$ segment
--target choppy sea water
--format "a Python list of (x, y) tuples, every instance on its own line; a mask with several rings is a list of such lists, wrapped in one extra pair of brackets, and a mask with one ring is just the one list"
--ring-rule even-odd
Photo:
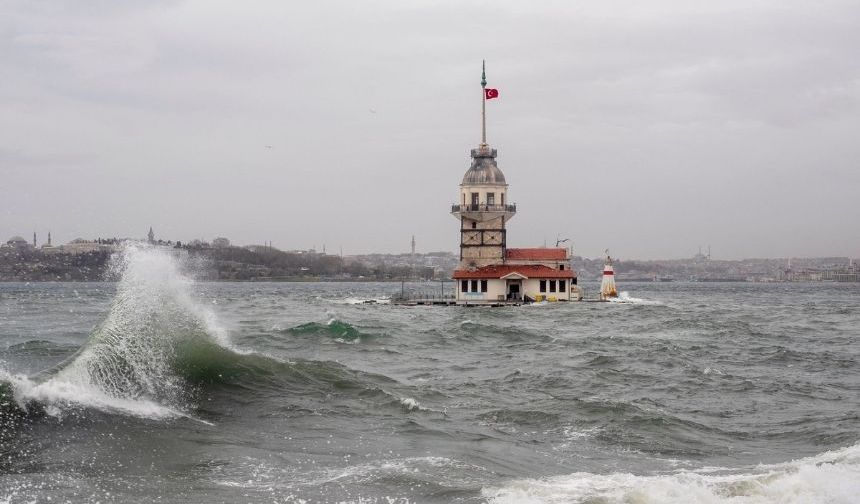
[(153, 250), (131, 249), (125, 254), (119, 283), (0, 284), (0, 503), (67, 502), (654, 503), (855, 503), (860, 491), (860, 284), (739, 284), (643, 283), (618, 286), (629, 293), (624, 303), (556, 303), (507, 308), (397, 307), (383, 302), (400, 284), (197, 283), (171, 258)]

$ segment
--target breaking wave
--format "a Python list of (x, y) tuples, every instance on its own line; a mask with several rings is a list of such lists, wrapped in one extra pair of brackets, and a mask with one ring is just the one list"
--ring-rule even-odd
[(860, 489), (860, 444), (785, 463), (753, 467), (742, 473), (724, 469), (705, 469), (647, 476), (619, 473), (603, 475), (588, 473), (579, 473), (536, 480), (532, 479), (515, 481), (498, 488), (485, 488), (482, 493), (494, 504), (518, 503), (549, 504), (578, 502), (607, 504), (622, 503), (735, 503), (739, 504), (780, 503), (794, 504), (821, 503), (855, 503)]
[[(62, 416), (68, 412), (88, 409), (154, 419), (185, 417), (203, 421), (193, 416), (202, 388), (222, 388), (228, 397), (239, 386), (245, 395), (288, 390), (302, 396), (330, 397), (332, 393), (347, 391), (380, 396), (380, 400), (389, 400), (381, 387), (398, 387), (397, 382), (380, 375), (353, 370), (336, 362), (320, 361), (286, 361), (234, 348), (212, 312), (193, 296), (193, 281), (181, 272), (179, 261), (168, 251), (131, 243), (116, 257), (115, 270), (119, 275), (116, 295), (106, 317), (77, 351), (63, 362), (34, 376), (14, 375), (0, 369), (0, 427), (8, 421), (10, 426), (18, 418), (35, 415)], [(333, 318), (326, 323), (311, 322), (285, 330), (283, 334), (330, 337), (336, 341), (356, 343), (369, 336), (347, 323)], [(44, 352), (45, 342), (36, 341), (14, 347), (16, 351)], [(423, 409), (417, 404), (402, 403), (409, 410)]]
[(14, 375), (0, 370), (1, 411), (15, 408), (24, 412), (35, 410), (51, 415), (59, 415), (71, 408), (90, 408), (152, 418), (187, 416), (190, 399), (184, 369), (196, 355), (221, 352), (236, 353), (227, 340), (226, 334), (218, 325), (213, 314), (192, 298), (191, 290), (192, 281), (179, 271), (179, 264), (170, 252), (136, 244), (129, 244), (113, 259), (112, 270), (119, 275), (116, 295), (105, 319), (91, 334), (83, 346), (69, 358), (56, 366), (33, 377)]

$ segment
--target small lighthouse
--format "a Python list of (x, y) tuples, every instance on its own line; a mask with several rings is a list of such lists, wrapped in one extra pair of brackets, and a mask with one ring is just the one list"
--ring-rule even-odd
[(607, 250), (607, 256), (604, 265), (602, 277), (600, 293), (600, 301), (607, 301), (612, 298), (617, 298), (618, 296), (615, 282), (613, 264), (612, 260)]

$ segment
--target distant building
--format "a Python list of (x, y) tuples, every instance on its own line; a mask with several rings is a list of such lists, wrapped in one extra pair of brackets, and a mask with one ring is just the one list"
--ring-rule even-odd
[(40, 247), (41, 252), (48, 254), (61, 253), (62, 249), (59, 247), (54, 247), (52, 244), (52, 240), (51, 233), (48, 231), (47, 242)]
[(62, 246), (62, 250), (63, 252), (76, 255), (93, 252), (113, 252), (117, 250), (117, 245), (112, 243), (100, 243), (97, 241), (92, 241), (81, 238), (77, 238), (69, 243)]
[(693, 261), (696, 262), (705, 262), (711, 260), (710, 246), (708, 246), (708, 251), (707, 255), (703, 254), (701, 246), (699, 246), (698, 253), (693, 256)]
[(27, 240), (20, 236), (13, 236), (7, 240), (6, 245), (7, 247), (14, 248), (20, 250), (26, 250), (32, 248), (30, 244)]

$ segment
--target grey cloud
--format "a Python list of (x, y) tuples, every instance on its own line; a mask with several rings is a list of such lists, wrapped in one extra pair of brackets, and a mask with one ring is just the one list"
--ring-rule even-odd
[(579, 252), (597, 256), (607, 245), (627, 257), (677, 257), (709, 242), (723, 256), (857, 254), (860, 237), (844, 230), (860, 216), (851, 196), (857, 189), (857, 107), (860, 91), (858, 8), (855, 2), (661, 2), (323, 2), (319, 3), (263, 2), (241, 6), (225, 2), (13, 2), (4, 7), (0, 21), (0, 107), (0, 173), (7, 174), (1, 186), (0, 237), (50, 227), (59, 241), (82, 235), (136, 235), (153, 226), (164, 236), (181, 239), (224, 235), (241, 244), (271, 240), (283, 248), (343, 245), (345, 252), (405, 250), (413, 233), (422, 249), (457, 249), (456, 224), (446, 211), (479, 134), (479, 60), (488, 59), (490, 85), (501, 89), (501, 99), (488, 103), (490, 136), (521, 212), (510, 224), (513, 245), (536, 245), (560, 232), (573, 237)]

